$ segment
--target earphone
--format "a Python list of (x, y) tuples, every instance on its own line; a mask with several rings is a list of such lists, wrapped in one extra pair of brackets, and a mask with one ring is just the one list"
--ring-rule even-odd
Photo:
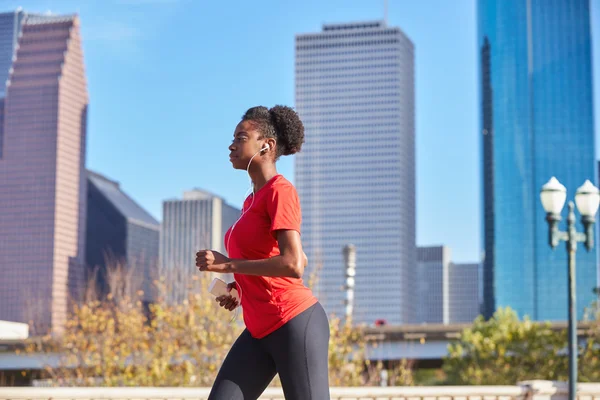
[[(267, 144), (254, 154), (251, 158), (249, 162), (246, 170), (250, 180), (252, 192), (252, 200), (249, 206), (246, 210), (242, 209), (241, 215), (232, 226), (228, 236), (226, 246), (226, 250), (229, 256), (230, 253), (229, 248), (229, 242), (235, 228), (237, 224), (241, 219), (251, 208), (254, 202), (255, 194), (254, 189), (254, 185), (251, 179), (249, 172), (249, 168), (254, 157), (263, 151), (269, 150), (271, 145)], [(230, 323), (237, 319), (242, 302), (242, 298), (243, 296), (242, 292), (241, 285), (236, 283), (239, 295), (239, 306), (237, 307)], [(247, 190), (245, 197), (249, 194)]]

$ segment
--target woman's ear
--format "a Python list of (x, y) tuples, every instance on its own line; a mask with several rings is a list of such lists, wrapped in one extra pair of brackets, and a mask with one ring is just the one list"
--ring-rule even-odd
[(266, 141), (265, 146), (262, 147), (264, 147), (268, 146), (268, 149), (263, 152), (265, 153), (276, 150), (276, 140), (272, 138), (268, 138)]

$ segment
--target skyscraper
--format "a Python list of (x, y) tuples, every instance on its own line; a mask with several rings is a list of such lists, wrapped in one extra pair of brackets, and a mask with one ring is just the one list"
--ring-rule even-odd
[[(79, 28), (79, 19), (75, 16), (37, 16), (19, 12), (0, 15), (2, 38), (0, 65), (5, 66), (7, 58), (12, 60), (9, 71), (0, 70), (0, 77), (8, 76), (4, 98), (0, 106), (3, 110), (3, 123), (0, 129), (1, 154), (0, 159), (0, 278), (0, 319), (19, 322), (32, 322), (34, 330), (51, 328), (59, 332), (65, 321), (69, 298), (78, 297), (84, 284), (85, 216), (86, 205), (85, 180), (85, 147), (87, 106), (88, 100)], [(15, 41), (15, 34), (19, 44), (12, 49), (10, 43)]]
[(415, 260), (415, 141), (414, 108), (414, 45), (398, 27), (389, 27), (382, 21), (324, 25), (321, 32), (303, 34), (296, 36), (296, 107), (305, 127), (305, 144), (295, 159), (296, 183), (303, 212), (303, 242), (309, 261), (308, 273), (317, 271), (319, 277), (314, 290), (328, 312), (342, 315), (344, 308), (344, 269), (342, 249), (347, 244), (355, 244), (357, 269), (355, 293), (354, 321), (371, 323), (380, 318), (395, 324), (413, 321), (415, 314), (414, 298)]
[(448, 299), (449, 323), (470, 323), (480, 315), (480, 300), (479, 296), (480, 292), (480, 265), (475, 263), (463, 264), (450, 263), (448, 270), (448, 280), (449, 294)]
[[(25, 18), (34, 14), (27, 14), (23, 11), (19, 9), (18, 11), (0, 14), (0, 97), (4, 98), (6, 95), (6, 82), (9, 78), (10, 70), (13, 64), (13, 56), (17, 46), (19, 33), (21, 32), (22, 23)], [(36, 15), (39, 19), (44, 17)]]
[(417, 307), (416, 323), (449, 323), (450, 317), (449, 298), (450, 292), (453, 288), (450, 284), (449, 276), (451, 260), (450, 261), (451, 253), (449, 248), (445, 246), (417, 247), (417, 277), (416, 281), (417, 293), (415, 300)]
[(127, 295), (134, 295), (137, 290), (143, 290), (142, 302), (150, 303), (156, 300), (157, 292), (153, 281), (158, 279), (158, 264), (160, 225), (147, 211), (142, 208), (122, 190), (118, 182), (113, 181), (95, 172), (88, 171), (86, 251), (86, 264), (88, 268), (88, 280), (95, 282), (98, 296), (109, 294), (110, 276), (108, 268), (116, 269), (113, 278), (123, 281), (112, 284), (126, 285)]
[[(566, 252), (561, 248), (552, 251), (547, 242), (547, 227), (539, 196), (542, 185), (555, 175), (566, 187), (570, 197), (574, 196), (576, 188), (587, 179), (595, 180), (595, 169), (590, 20), (589, 0), (527, 0), (516, 2), (493, 0), (478, 0), (480, 70), (483, 212), (483, 275), (484, 295), (483, 314), (489, 318), (498, 307), (510, 306), (522, 316), (527, 315), (536, 320), (565, 320), (567, 316), (567, 267)], [(596, 280), (596, 249), (588, 253), (581, 249), (577, 253), (577, 309), (579, 317), (593, 299), (592, 287)]]
[(171, 199), (163, 202), (163, 219), (161, 228), (160, 247), (160, 273), (169, 279), (171, 285), (178, 285), (178, 293), (173, 299), (181, 299), (185, 294), (185, 285), (193, 275), (198, 273), (195, 264), (195, 255), (198, 250), (205, 249), (212, 249), (226, 254), (224, 243), (224, 235), (226, 231), (240, 216), (240, 210), (226, 203), (222, 198), (204, 190), (196, 189), (185, 192), (182, 199)]
[(417, 308), (416, 323), (442, 323), (446, 324), (472, 322), (479, 314), (480, 303), (479, 264), (456, 264), (451, 261), (451, 250), (446, 246), (427, 246), (417, 248), (417, 278), (415, 284), (417, 291), (415, 302)]

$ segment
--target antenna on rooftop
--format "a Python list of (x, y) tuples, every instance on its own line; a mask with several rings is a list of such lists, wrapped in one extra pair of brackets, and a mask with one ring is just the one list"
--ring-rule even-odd
[(384, 0), (384, 21), (386, 27), (388, 23), (388, 0)]

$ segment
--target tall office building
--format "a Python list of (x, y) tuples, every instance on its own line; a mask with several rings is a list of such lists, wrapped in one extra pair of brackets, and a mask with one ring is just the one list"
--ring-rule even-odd
[(80, 296), (84, 281), (85, 217), (86, 206), (85, 179), (85, 147), (87, 106), (88, 100), (79, 28), (79, 19), (75, 16), (37, 16), (19, 12), (0, 15), (2, 40), (0, 46), (0, 67), (8, 66), (6, 60), (11, 60), (10, 70), (0, 70), (0, 78), (7, 76), (5, 96), (1, 101), (2, 123), (0, 130), (0, 273), (0, 320), (32, 323), (32, 335), (50, 328), (56, 332), (60, 331), (66, 320), (69, 299)]
[(415, 315), (414, 298), (415, 260), (415, 135), (414, 112), (414, 45), (398, 27), (389, 27), (382, 21), (324, 25), (321, 32), (297, 35), (296, 40), (295, 84), (297, 109), (305, 127), (305, 144), (295, 159), (296, 183), (303, 211), (303, 242), (309, 261), (308, 273), (318, 271), (318, 279), (314, 289), (328, 312), (342, 315), (344, 311), (344, 274), (343, 247), (348, 244), (356, 245), (356, 278), (354, 312), (354, 321), (371, 323), (380, 318), (394, 324), (413, 322)]
[(139, 290), (143, 290), (142, 301), (149, 304), (155, 301), (158, 293), (154, 280), (159, 279), (158, 266), (160, 224), (122, 190), (118, 182), (113, 181), (95, 172), (88, 171), (86, 250), (87, 279), (97, 296), (102, 297), (110, 293), (110, 285), (127, 290), (126, 294), (133, 295)]
[(18, 41), (18, 37), (21, 30), (23, 19), (29, 15), (19, 9), (19, 11), (0, 14), (0, 97), (4, 98), (6, 94), (6, 82), (9, 78), (10, 69), (13, 63), (13, 57)]
[[(548, 230), (539, 195), (540, 188), (554, 175), (566, 186), (570, 199), (585, 180), (595, 178), (595, 162), (590, 21), (590, 0), (525, 0), (517, 2), (494, 0), (478, 0), (478, 31), (480, 72), (483, 211), (483, 314), (489, 318), (498, 307), (510, 306), (522, 316), (527, 315), (536, 320), (565, 320), (567, 316), (567, 253), (561, 248), (552, 251), (547, 242)], [(592, 287), (596, 280), (596, 250), (588, 252), (580, 248), (577, 254), (577, 312), (580, 317), (593, 299)]]
[(446, 324), (471, 322), (479, 315), (480, 303), (479, 264), (459, 264), (451, 262), (451, 253), (450, 248), (443, 246), (417, 247), (417, 277), (416, 281), (417, 293), (416, 300), (417, 310), (416, 323), (441, 323)]
[(450, 263), (448, 270), (448, 299), (449, 323), (471, 323), (480, 313), (480, 265), (475, 263), (462, 264)]
[(160, 274), (165, 276), (168, 280), (170, 285), (177, 285), (177, 295), (173, 296), (174, 300), (182, 299), (186, 293), (186, 285), (190, 277), (198, 273), (195, 264), (195, 255), (198, 250), (205, 249), (212, 249), (226, 254), (225, 250), (224, 237), (226, 231), (240, 216), (240, 210), (226, 203), (222, 198), (204, 190), (196, 189), (184, 193), (182, 199), (171, 199), (163, 202), (163, 219), (161, 228), (160, 249)]
[(449, 300), (450, 290), (453, 289), (450, 285), (450, 275), (451, 253), (449, 248), (444, 246), (417, 247), (417, 277), (416, 281), (417, 293), (415, 300), (417, 307), (416, 323), (448, 323), (450, 320), (450, 305)]
[[(593, 290), (595, 297), (595, 301), (597, 301), (600, 308), (600, 256), (599, 252), (596, 252), (598, 257), (596, 275), (596, 289)], [(595, 229), (596, 239), (596, 243), (598, 243), (598, 238), (600, 238), (600, 213), (598, 213), (596, 217), (596, 225)], [(596, 164), (597, 171), (596, 180), (596, 187), (600, 187), (600, 161), (597, 161)]]

